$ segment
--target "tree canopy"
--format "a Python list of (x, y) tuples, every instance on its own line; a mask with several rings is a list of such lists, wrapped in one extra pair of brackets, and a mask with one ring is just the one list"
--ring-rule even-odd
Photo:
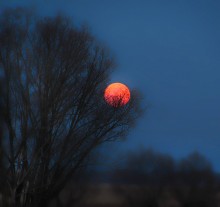
[(5, 172), (0, 189), (6, 199), (0, 202), (5, 202), (4, 205), (29, 206), (46, 205), (47, 201), (59, 192), (70, 178), (81, 166), (94, 148), (107, 141), (113, 141), (126, 135), (129, 129), (140, 114), (139, 99), (136, 92), (131, 90), (131, 100), (124, 107), (112, 107), (103, 100), (103, 92), (109, 81), (110, 75), (114, 66), (114, 60), (106, 49), (102, 47), (86, 28), (79, 28), (73, 25), (70, 19), (62, 16), (50, 17), (41, 17), (33, 16), (23, 9), (5, 10), (0, 19), (0, 73), (2, 80), (2, 107), (4, 127), (4, 133), (1, 139), (2, 145), (1, 149), (3, 157)]

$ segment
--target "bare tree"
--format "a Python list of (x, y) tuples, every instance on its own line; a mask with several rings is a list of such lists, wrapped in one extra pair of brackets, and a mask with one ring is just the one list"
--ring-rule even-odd
[(21, 9), (5, 11), (0, 20), (0, 74), (4, 80), (3, 103), (4, 111), (5, 132), (2, 138), (6, 174), (5, 179), (7, 195), (4, 195), (5, 201), (4, 206), (10, 205), (15, 206), (47, 206), (48, 200), (57, 195), (74, 173), (78, 171), (92, 150), (104, 142), (113, 141), (125, 135), (140, 113), (139, 100), (133, 91), (131, 101), (123, 107), (112, 107), (103, 100), (103, 92), (108, 82), (109, 75), (114, 65), (112, 57), (97, 42), (87, 29), (74, 27), (69, 19), (59, 16), (52, 18), (39, 18), (31, 16), (25, 11)]
[[(3, 206), (3, 193), (5, 186), (5, 181), (4, 179), (6, 174), (4, 166), (3, 151), (2, 143), (2, 139), (0, 139), (0, 206)], [(3, 122), (2, 118), (3, 113), (2, 98), (2, 79), (0, 82), (0, 137), (4, 136), (3, 135)]]

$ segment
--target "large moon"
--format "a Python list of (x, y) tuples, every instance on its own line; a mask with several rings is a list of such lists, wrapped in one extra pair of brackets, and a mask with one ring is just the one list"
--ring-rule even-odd
[(112, 83), (105, 89), (104, 96), (106, 102), (110, 105), (114, 107), (118, 107), (126, 105), (129, 102), (130, 98), (130, 91), (128, 87), (124, 84), (120, 83)]

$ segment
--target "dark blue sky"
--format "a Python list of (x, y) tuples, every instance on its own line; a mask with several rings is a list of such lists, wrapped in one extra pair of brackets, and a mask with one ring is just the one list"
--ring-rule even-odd
[(162, 152), (169, 153), (177, 158), (185, 156), (194, 150), (198, 150), (211, 160), (215, 168), (220, 172), (220, 45), (220, 0), (206, 0), (82, 0), (11, 0), (0, 0), (0, 9), (9, 6), (31, 6), (43, 14), (50, 15), (58, 11), (72, 17), (76, 24), (87, 23), (91, 28), (92, 33), (108, 46), (113, 54), (117, 57), (118, 67), (112, 77), (112, 81), (120, 81), (133, 88), (139, 88), (145, 98), (144, 105), (150, 104), (148, 111), (143, 118), (139, 120), (137, 127), (130, 134), (127, 141), (117, 143), (118, 152), (122, 149), (138, 149), (143, 146), (150, 147)]

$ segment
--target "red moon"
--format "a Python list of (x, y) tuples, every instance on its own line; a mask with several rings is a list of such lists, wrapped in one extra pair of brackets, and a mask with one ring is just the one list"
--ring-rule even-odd
[(114, 107), (117, 107), (126, 105), (130, 99), (130, 92), (129, 88), (125, 85), (121, 83), (112, 83), (105, 89), (104, 96), (106, 102), (110, 105)]

